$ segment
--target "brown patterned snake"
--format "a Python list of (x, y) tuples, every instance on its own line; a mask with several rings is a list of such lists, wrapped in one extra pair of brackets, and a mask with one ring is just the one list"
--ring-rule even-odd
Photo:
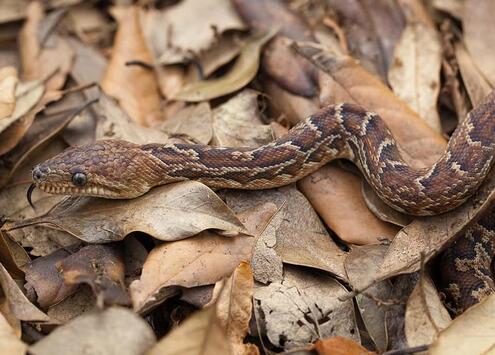
[(323, 108), (295, 127), (286, 135), (269, 144), (256, 148), (228, 148), (189, 144), (174, 144), (168, 145), (154, 144), (138, 145), (124, 141), (112, 140), (99, 141), (91, 145), (71, 148), (34, 168), (33, 177), (35, 186), (49, 193), (93, 196), (117, 199), (133, 198), (145, 193), (154, 186), (189, 179), (194, 179), (212, 187), (246, 189), (262, 189), (278, 187), (299, 180), (333, 159), (343, 158), (351, 160), (358, 166), (367, 180), (381, 199), (396, 210), (415, 215), (431, 215), (445, 212), (458, 206), (474, 193), (491, 168), (495, 145), (495, 102), (489, 100), (470, 113), (455, 131), (443, 156), (430, 168), (414, 169), (403, 160), (393, 137), (384, 122), (377, 114), (369, 112), (356, 105), (344, 104)]

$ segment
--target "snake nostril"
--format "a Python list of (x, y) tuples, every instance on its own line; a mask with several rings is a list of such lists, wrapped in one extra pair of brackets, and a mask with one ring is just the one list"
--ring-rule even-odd
[(43, 177), (43, 173), (41, 172), (39, 168), (35, 168), (33, 171), (33, 178), (35, 181), (39, 181)]

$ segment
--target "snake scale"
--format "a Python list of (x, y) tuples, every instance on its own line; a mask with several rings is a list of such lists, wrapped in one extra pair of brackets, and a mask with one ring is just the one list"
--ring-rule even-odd
[[(314, 171), (331, 160), (344, 158), (353, 161), (359, 168), (368, 182), (382, 200), (396, 210), (413, 215), (432, 215), (445, 212), (460, 205), (475, 192), (492, 166), (495, 144), (495, 102), (492, 98), (470, 112), (453, 134), (445, 152), (434, 165), (421, 169), (416, 169), (407, 164), (402, 158), (395, 140), (383, 120), (375, 113), (353, 104), (332, 105), (321, 109), (293, 128), (284, 136), (268, 144), (255, 148), (231, 148), (192, 144), (151, 144), (139, 145), (119, 140), (102, 140), (90, 145), (70, 148), (34, 168), (33, 173), (34, 183), (28, 192), (29, 196), (35, 186), (48, 193), (92, 196), (119, 199), (133, 198), (143, 194), (155, 186), (183, 180), (194, 179), (214, 188), (265, 189), (286, 185), (298, 180)], [(494, 285), (485, 283), (484, 276), (490, 268), (485, 263), (473, 272), (464, 274), (463, 279), (470, 279), (468, 289), (455, 293), (466, 305)], [(474, 238), (481, 231), (486, 232), (479, 224), (470, 235)], [(488, 252), (488, 248), (474, 241), (476, 247)], [(457, 285), (459, 280), (453, 274), (450, 282)], [(453, 260), (455, 270), (460, 270), (453, 256), (448, 260)], [(465, 252), (462, 257), (470, 257)]]

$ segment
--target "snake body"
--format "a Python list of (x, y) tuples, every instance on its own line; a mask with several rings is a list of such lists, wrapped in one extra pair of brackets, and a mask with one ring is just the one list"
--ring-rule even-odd
[(154, 186), (189, 179), (193, 179), (217, 188), (262, 189), (277, 187), (299, 180), (333, 159), (349, 159), (359, 167), (368, 182), (383, 201), (397, 210), (414, 215), (431, 215), (445, 212), (458, 206), (474, 193), (492, 166), (495, 144), (495, 104), (492, 98), (469, 113), (453, 134), (445, 152), (434, 165), (421, 169), (416, 169), (407, 164), (402, 158), (395, 140), (384, 122), (377, 114), (352, 104), (340, 104), (323, 108), (292, 129), (284, 136), (271, 143), (255, 148), (230, 148), (191, 144), (152, 144), (140, 145), (118, 140), (103, 140), (90, 145), (70, 148), (33, 169), (33, 178), (36, 186), (49, 193), (95, 196), (109, 198), (133, 198), (145, 193)]

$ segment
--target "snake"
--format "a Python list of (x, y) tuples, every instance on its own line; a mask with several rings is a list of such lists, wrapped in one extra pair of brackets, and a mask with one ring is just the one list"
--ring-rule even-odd
[(323, 107), (289, 130), (287, 134), (267, 144), (257, 147), (221, 147), (199, 144), (176, 143), (172, 144), (137, 144), (121, 140), (101, 140), (88, 145), (71, 147), (52, 158), (34, 167), (32, 173), (33, 183), (28, 190), (28, 200), (35, 187), (52, 194), (101, 197), (112, 199), (131, 199), (142, 195), (155, 186), (186, 180), (195, 180), (214, 188), (253, 189), (268, 189), (283, 186), (297, 181), (335, 159), (347, 159), (355, 164), (379, 197), (388, 205), (401, 212), (417, 216), (424, 216), (440, 214), (453, 209), (465, 202), (477, 189), (492, 167), (495, 145), (495, 100), (491, 98), (472, 110), (453, 133), (445, 151), (432, 166), (419, 168), (411, 166), (402, 157), (398, 144), (383, 119), (377, 114), (355, 104), (345, 103)]

